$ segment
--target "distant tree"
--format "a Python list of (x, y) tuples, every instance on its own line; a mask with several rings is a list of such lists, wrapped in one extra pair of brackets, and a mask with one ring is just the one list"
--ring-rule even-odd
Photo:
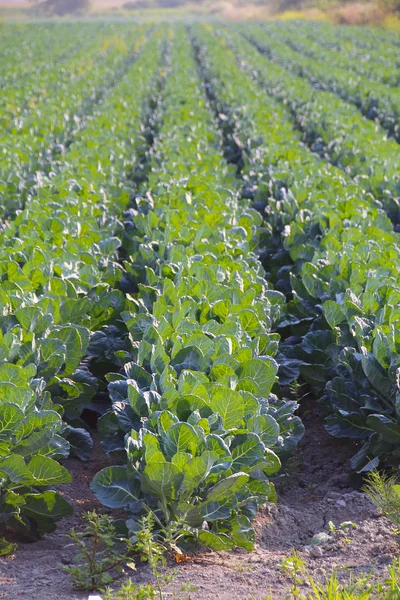
[(39, 8), (41, 12), (45, 12), (47, 14), (57, 16), (61, 16), (74, 13), (83, 13), (87, 11), (90, 5), (90, 0), (35, 0), (35, 5)]

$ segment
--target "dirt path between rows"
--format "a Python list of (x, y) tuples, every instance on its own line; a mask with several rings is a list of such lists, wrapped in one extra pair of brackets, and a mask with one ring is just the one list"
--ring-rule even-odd
[[(378, 574), (383, 574), (388, 564), (399, 552), (391, 524), (377, 512), (366, 496), (355, 489), (360, 482), (351, 477), (348, 461), (356, 448), (347, 441), (335, 439), (326, 434), (320, 419), (312, 412), (305, 411), (306, 434), (296, 455), (278, 482), (279, 502), (260, 511), (256, 524), (257, 538), (256, 548), (251, 554), (241, 551), (222, 553), (205, 552), (195, 556), (191, 562), (171, 567), (177, 572), (173, 581), (169, 586), (167, 598), (172, 598), (174, 592), (187, 600), (263, 600), (268, 596), (276, 600), (283, 600), (291, 584), (279, 565), (296, 548), (300, 557), (307, 562), (311, 575), (321, 579), (335, 567), (344, 578), (351, 573), (369, 572), (374, 566)], [(73, 590), (66, 574), (57, 567), (58, 563), (69, 563), (73, 555), (73, 549), (65, 547), (68, 542), (65, 536), (73, 526), (79, 526), (81, 513), (94, 508), (100, 508), (90, 493), (89, 486), (92, 476), (108, 461), (97, 442), (96, 449), (91, 459), (86, 464), (72, 458), (65, 462), (73, 477), (72, 483), (62, 487), (63, 493), (75, 506), (75, 514), (62, 522), (56, 532), (33, 544), (20, 544), (15, 556), (0, 559), (0, 598), (6, 600), (80, 600), (89, 596)], [(310, 542), (313, 535), (322, 531), (329, 533), (329, 520), (337, 526), (344, 521), (354, 521), (358, 526), (348, 536), (338, 535), (334, 541), (320, 551), (311, 550)], [(152, 578), (145, 564), (132, 575), (137, 584), (147, 584)], [(181, 593), (181, 586), (190, 581), (192, 591)]]

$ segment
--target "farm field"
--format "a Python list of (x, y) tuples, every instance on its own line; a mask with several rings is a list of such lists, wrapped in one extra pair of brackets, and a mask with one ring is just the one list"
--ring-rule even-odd
[[(80, 22), (0, 23), (0, 599), (86, 600), (91, 589), (101, 589), (103, 599), (145, 600), (153, 598), (267, 600), (323, 598), (312, 590), (334, 571), (338, 577), (337, 598), (400, 599), (400, 565), (388, 583), (388, 568), (399, 556), (400, 488), (390, 488), (397, 510), (380, 510), (363, 490), (370, 475), (383, 470), (396, 478), (400, 457), (400, 38), (384, 31), (306, 22), (164, 23)], [(70, 531), (84, 532), (86, 511), (106, 515), (110, 560), (102, 571), (77, 558)], [(116, 591), (127, 575), (136, 586), (157, 585), (122, 596)], [(308, 570), (293, 584), (293, 548)], [(103, 591), (121, 565), (125, 575), (112, 592)], [(80, 548), (95, 541), (94, 557), (103, 540), (82, 535)], [(356, 577), (359, 595), (345, 595), (345, 586)]]

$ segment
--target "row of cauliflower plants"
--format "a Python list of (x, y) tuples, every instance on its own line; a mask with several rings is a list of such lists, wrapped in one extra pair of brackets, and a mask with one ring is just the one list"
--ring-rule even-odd
[[(249, 156), (249, 173), (253, 173), (253, 196), (263, 204), (269, 232), (264, 241), (266, 250), (261, 257), (275, 287), (285, 293), (288, 300), (283, 318), (277, 327), (288, 341), (280, 345), (282, 354), (278, 356), (282, 382), (286, 383), (301, 375), (321, 398), (319, 403), (329, 432), (335, 436), (352, 438), (361, 442), (360, 449), (353, 459), (353, 467), (358, 470), (372, 469), (381, 461), (396, 461), (399, 449), (398, 382), (399, 359), (397, 326), (398, 310), (398, 237), (380, 204), (346, 174), (311, 152), (302, 142), (301, 132), (294, 126), (290, 110), (271, 96), (267, 96), (262, 86), (251, 80), (252, 67), (261, 68), (263, 59), (241, 36), (225, 31), (223, 35), (207, 31), (204, 26), (196, 26), (195, 35), (203, 50), (204, 60), (216, 93), (236, 127), (236, 132)], [(267, 64), (263, 73), (269, 75)], [(240, 97), (234, 92), (242, 89)]]
[[(239, 28), (240, 30), (251, 37), (253, 31), (259, 43), (269, 57), (297, 75), (306, 79), (317, 89), (322, 89), (331, 91), (350, 104), (355, 104), (364, 116), (373, 121), (378, 120), (385, 129), (398, 140), (399, 136), (399, 107), (400, 94), (397, 87), (392, 87), (384, 83), (373, 81), (366, 75), (351, 73), (340, 65), (330, 64), (329, 70), (325, 69), (327, 62), (333, 62), (334, 56), (330, 55), (332, 51), (321, 48), (320, 52), (314, 52), (312, 56), (308, 55), (309, 40), (299, 31), (295, 37), (291, 31), (285, 34), (282, 32), (279, 37), (271, 36), (261, 26)], [(382, 71), (382, 65), (378, 65), (377, 70)]]
[(117, 252), (121, 241), (114, 235), (123, 229), (120, 219), (130, 200), (132, 185), (128, 177), (122, 178), (128, 164), (142, 151), (141, 126), (147, 112), (149, 101), (161, 75), (164, 29), (158, 29), (146, 43), (143, 36), (137, 40), (138, 58), (127, 71), (112, 95), (106, 97), (87, 127), (80, 131), (75, 143), (65, 155), (57, 173), (45, 178), (36, 194), (28, 199), (25, 208), (1, 233), (1, 241), (0, 428), (0, 521), (32, 538), (54, 528), (54, 522), (73, 511), (67, 501), (57, 492), (50, 489), (54, 484), (68, 482), (71, 476), (57, 461), (72, 453), (83, 459), (88, 457), (94, 443), (78, 418), (97, 390), (98, 381), (81, 360), (86, 354), (96, 358), (98, 343), (95, 332), (104, 325), (114, 321), (125, 307), (125, 296), (116, 288), (122, 273)]
[(122, 315), (129, 333), (129, 348), (122, 373), (108, 373), (109, 391), (113, 406), (98, 422), (107, 449), (125, 453), (125, 465), (107, 467), (96, 475), (90, 487), (102, 503), (111, 508), (124, 508), (128, 514), (127, 527), (134, 538), (142, 515), (151, 512), (167, 544), (174, 545), (191, 538), (213, 549), (252, 548), (255, 536), (251, 525), (259, 505), (275, 498), (274, 487), (269, 478), (281, 468), (279, 456), (290, 451), (302, 436), (303, 426), (294, 413), (297, 403), (280, 401), (272, 392), (278, 369), (275, 356), (280, 338), (270, 330), (279, 315), (283, 295), (269, 288), (255, 252), (262, 229), (262, 218), (240, 195), (240, 183), (224, 159), (221, 138), (201, 85), (187, 32), (179, 26), (172, 41), (171, 64), (163, 94), (163, 118), (151, 153), (147, 195), (136, 198), (124, 245), (129, 258), (124, 266), (138, 290), (128, 297), (127, 308)]
[[(28, 196), (33, 194), (42, 184), (42, 179), (58, 169), (80, 129), (84, 128), (88, 119), (95, 110), (97, 104), (119, 80), (135, 56), (135, 44), (149, 27), (135, 28), (130, 25), (116, 31), (112, 27), (81, 25), (77, 31), (68, 29), (60, 42), (60, 31), (53, 33), (59, 46), (54, 59), (39, 67), (50, 50), (52, 38), (39, 56), (34, 51), (32, 57), (27, 50), (29, 73), (22, 72), (9, 85), (5, 84), (0, 101), (0, 217), (3, 221), (11, 219), (23, 208)], [(28, 38), (32, 43), (38, 34), (33, 26)]]

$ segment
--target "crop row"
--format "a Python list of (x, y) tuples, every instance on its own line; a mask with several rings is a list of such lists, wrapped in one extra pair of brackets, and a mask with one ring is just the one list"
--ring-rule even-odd
[(2, 493), (0, 497), (1, 520), (33, 537), (54, 527), (54, 522), (70, 511), (70, 506), (58, 493), (48, 490), (47, 486), (69, 480), (69, 474), (55, 460), (67, 456), (71, 451), (84, 460), (90, 452), (93, 441), (77, 419), (96, 391), (97, 381), (81, 360), (84, 355), (97, 356), (101, 345), (93, 332), (114, 321), (125, 307), (125, 297), (116, 287), (122, 273), (117, 252), (121, 242), (113, 235), (124, 227), (119, 219), (129, 204), (132, 191), (128, 168), (141, 148), (141, 124), (145, 118), (151, 96), (159, 79), (164, 33), (162, 29), (153, 34), (111, 95), (105, 97), (96, 114), (77, 137), (76, 142), (64, 156), (58, 173), (42, 182), (36, 193), (27, 200), (25, 208), (1, 234), (1, 298), (0, 383), (1, 391), (0, 420), (0, 471), (2, 475)]
[(371, 87), (373, 82), (379, 82), (393, 86), (397, 86), (400, 79), (400, 48), (392, 47), (387, 41), (379, 39), (367, 46), (359, 46), (354, 42), (360, 37), (356, 34), (348, 39), (339, 34), (337, 28), (327, 25), (312, 25), (306, 23), (299, 27), (292, 24), (283, 25), (278, 23), (272, 23), (265, 26), (267, 38), (272, 38), (279, 42), (286, 42), (296, 50), (318, 60), (325, 60), (330, 67), (339, 67), (348, 71), (349, 80), (358, 74), (371, 80)]
[(308, 26), (297, 28), (290, 26), (283, 30), (280, 25), (265, 28), (269, 35), (280, 41), (286, 42), (293, 48), (317, 60), (326, 60), (328, 65), (342, 68), (347, 71), (349, 79), (358, 75), (368, 78), (371, 82), (378, 82), (392, 86), (396, 86), (400, 79), (400, 53), (389, 52), (389, 56), (387, 56), (388, 45), (384, 43), (386, 54), (372, 49), (360, 48), (349, 42), (339, 43), (336, 48), (330, 40), (332, 33), (329, 29), (326, 36), (324, 31), (319, 32), (318, 28), (312, 30)]
[[(237, 134), (248, 148), (250, 162), (249, 169), (253, 172), (256, 200), (263, 202), (271, 233), (265, 241), (264, 263), (272, 281), (287, 294), (286, 314), (280, 324), (280, 331), (290, 338), (281, 347), (283, 355), (279, 357), (283, 383), (301, 374), (323, 396), (320, 405), (327, 419), (327, 431), (339, 437), (350, 437), (364, 442), (352, 465), (358, 469), (373, 468), (380, 457), (397, 456), (400, 441), (397, 408), (397, 371), (400, 361), (397, 345), (399, 242), (386, 215), (372, 197), (340, 170), (314, 155), (301, 141), (301, 133), (295, 128), (289, 109), (268, 95), (237, 64), (235, 54), (223, 37), (211, 34), (198, 25), (195, 36), (205, 51), (205, 58), (217, 94), (231, 111), (231, 118), (237, 125)], [(259, 67), (253, 60), (253, 49), (239, 36), (235, 41), (235, 50), (248, 65)]]
[[(52, 62), (45, 51), (46, 47), (52, 52), (51, 56), (57, 58), (66, 51), (63, 41), (60, 37), (60, 30), (56, 27), (47, 25), (31, 25), (21, 24), (12, 26), (2, 23), (0, 27), (0, 88), (4, 89), (19, 80), (21, 76), (30, 76), (31, 70), (40, 69)], [(84, 31), (81, 24), (72, 24), (63, 29), (63, 37), (67, 42), (73, 40), (78, 41), (80, 34)], [(62, 49), (59, 54), (58, 45)]]
[(294, 121), (303, 132), (303, 139), (311, 148), (355, 178), (360, 186), (372, 194), (383, 203), (394, 222), (398, 221), (399, 212), (397, 202), (399, 176), (400, 146), (392, 139), (387, 139), (386, 132), (376, 124), (362, 117), (356, 108), (340, 99), (333, 93), (316, 89), (302, 78), (292, 74), (260, 53), (255, 47), (233, 31), (222, 32), (235, 47), (239, 61), (257, 79), (267, 92), (290, 107)]
[[(251, 39), (252, 35), (271, 59), (281, 64), (287, 69), (296, 74), (309, 80), (318, 89), (324, 89), (334, 92), (347, 102), (354, 103), (368, 119), (377, 120), (399, 141), (399, 115), (400, 93), (398, 89), (376, 82), (372, 84), (367, 77), (355, 74), (350, 75), (348, 71), (331, 64), (329, 69), (325, 68), (331, 51), (321, 52), (317, 58), (310, 58), (302, 53), (308, 48), (308, 44), (294, 43), (290, 32), (286, 37), (294, 49), (285, 44), (285, 36), (281, 36), (284, 40), (268, 36), (261, 26), (250, 27), (241, 28)], [(333, 55), (329, 59), (333, 61)]]
[(297, 403), (280, 401), (271, 391), (279, 368), (274, 359), (280, 337), (270, 331), (284, 296), (268, 288), (255, 253), (262, 219), (246, 200), (240, 200), (233, 168), (225, 162), (220, 137), (199, 80), (188, 34), (179, 26), (172, 41), (171, 66), (164, 90), (162, 120), (151, 154), (147, 198), (139, 198), (125, 244), (130, 256), (125, 267), (137, 283), (138, 292), (129, 299), (123, 317), (129, 332), (130, 350), (122, 374), (108, 374), (109, 392), (114, 408), (100, 419), (98, 425), (108, 449), (121, 450), (125, 447), (127, 466), (107, 467), (95, 476), (91, 489), (106, 506), (125, 509), (130, 517), (127, 523), (131, 536), (135, 534), (141, 514), (152, 511), (159, 529), (172, 546), (184, 537), (193, 537), (213, 549), (227, 549), (236, 545), (251, 549), (254, 537), (251, 524), (259, 505), (275, 496), (269, 477), (280, 469), (279, 455), (291, 450), (304, 433), (299, 418), (293, 416)]
[[(1, 87), (2, 93), (0, 102), (1, 112), (0, 111), (2, 128), (12, 126), (12, 121), (40, 104), (49, 94), (54, 92), (57, 82), (54, 76), (57, 71), (60, 79), (67, 74), (71, 76), (84, 65), (82, 58), (84, 51), (90, 52), (90, 43), (94, 52), (94, 39), (98, 42), (101, 38), (100, 32), (93, 32), (89, 35), (83, 36), (84, 31), (82, 27), (75, 27), (71, 30), (66, 32), (62, 39), (55, 31), (52, 36), (44, 34), (45, 45), (35, 52), (29, 52), (29, 48), (24, 47), (24, 57), (19, 59), (14, 65), (7, 52), (3, 57), (8, 60), (7, 69), (4, 73)], [(53, 53), (50, 61), (47, 52)], [(76, 58), (77, 54), (81, 60), (80, 64)]]
[(318, 27), (319, 37), (325, 44), (341, 47), (342, 43), (347, 48), (356, 48), (373, 53), (375, 52), (383, 57), (386, 55), (400, 56), (398, 35), (394, 32), (391, 32), (376, 28), (352, 27), (346, 28), (334, 28), (328, 24), (320, 23)]
[[(4, 93), (8, 96), (7, 102), (12, 102), (12, 109), (9, 104), (5, 105), (4, 120), (9, 124), (3, 128), (0, 138), (0, 169), (3, 177), (0, 183), (1, 216), (12, 216), (16, 210), (22, 208), (29, 191), (41, 184), (42, 174), (57, 168), (57, 164), (76, 134), (85, 124), (86, 120), (96, 103), (112, 86), (126, 69), (134, 54), (135, 43), (140, 44), (145, 29), (136, 31), (130, 28), (121, 37), (109, 35), (108, 31), (96, 35), (76, 53), (65, 61), (61, 70), (59, 64), (54, 64), (38, 82), (34, 78), (31, 90), (27, 81), (23, 78), (19, 86), (13, 86)], [(10, 115), (15, 106), (20, 107), (24, 102), (23, 98), (27, 99), (26, 110), (14, 115)]]
[[(50, 92), (46, 100), (33, 78), (27, 78), (32, 100), (8, 126), (3, 136), (7, 146), (0, 159), (6, 221), (0, 233), (0, 480), (0, 521), (33, 538), (53, 529), (56, 521), (72, 509), (51, 486), (71, 479), (59, 462), (71, 453), (85, 461), (94, 445), (81, 417), (87, 407), (101, 415), (97, 423), (105, 450), (118, 458), (118, 465), (103, 469), (93, 479), (91, 490), (106, 507), (126, 510), (129, 535), (134, 538), (142, 515), (152, 512), (157, 528), (173, 548), (184, 538), (193, 538), (214, 549), (253, 546), (252, 523), (259, 505), (276, 498), (272, 479), (304, 433), (295, 402), (281, 399), (283, 387), (301, 377), (316, 391), (329, 433), (361, 442), (351, 465), (360, 472), (397, 459), (400, 449), (399, 239), (393, 228), (398, 219), (399, 147), (377, 124), (363, 118), (354, 106), (315, 86), (328, 80), (316, 60), (296, 55), (288, 45), (269, 41), (264, 27), (253, 25), (223, 27), (197, 24), (189, 31), (184, 27), (122, 27), (119, 40), (111, 29), (96, 24), (93, 36), (71, 52), (80, 24), (70, 28), (57, 59), (66, 68), (57, 92), (57, 66), (39, 63), (45, 45), (32, 34), (29, 47)], [(16, 60), (12, 89), (24, 89), (24, 68)], [(345, 81), (344, 70), (333, 68), (328, 81)], [(314, 86), (290, 72), (291, 68), (313, 80)], [(71, 75), (68, 98), (59, 103)], [(86, 52), (91, 53), (94, 63), (81, 61)], [(266, 49), (274, 60), (268, 60), (256, 47)], [(93, 55), (97, 44), (103, 45), (99, 56)], [(0, 58), (8, 54), (0, 42)], [(354, 90), (348, 83), (346, 97)]]

